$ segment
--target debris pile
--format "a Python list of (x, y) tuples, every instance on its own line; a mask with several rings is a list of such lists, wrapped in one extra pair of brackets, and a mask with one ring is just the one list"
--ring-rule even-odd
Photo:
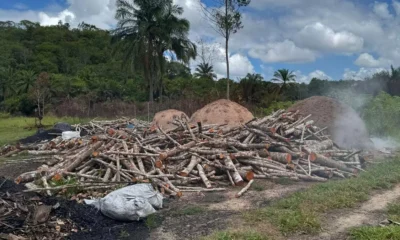
[(102, 215), (98, 210), (89, 205), (79, 204), (75, 201), (67, 201), (63, 199), (52, 197), (44, 197), (32, 192), (22, 192), (26, 189), (23, 185), (18, 185), (11, 181), (0, 177), (0, 239), (26, 240), (29, 239), (72, 239), (91, 239), (96, 240), (105, 239), (109, 240), (114, 239), (120, 239), (120, 232), (123, 231), (130, 234), (140, 239), (145, 239), (148, 235), (148, 229), (143, 222), (136, 222), (128, 224), (114, 220)]
[[(229, 185), (242, 186), (254, 179), (266, 179), (287, 178), (295, 180), (324, 182), (333, 177), (345, 178), (355, 176), (359, 170), (363, 171), (362, 167), (363, 159), (358, 150), (343, 150), (338, 148), (326, 133), (326, 128), (321, 129), (313, 125), (314, 121), (310, 119), (311, 115), (303, 117), (298, 112), (288, 112), (281, 110), (260, 119), (254, 119), (241, 126), (228, 127), (221, 124), (190, 124), (182, 119), (176, 118), (173, 122), (178, 128), (167, 132), (161, 128), (150, 127), (149, 123), (123, 119), (115, 121), (93, 121), (86, 125), (74, 126), (85, 130), (89, 135), (77, 139), (63, 140), (59, 137), (49, 142), (31, 145), (19, 145), (3, 150), (0, 154), (8, 156), (24, 152), (30, 155), (50, 156), (49, 161), (37, 170), (22, 174), (16, 179), (16, 183), (25, 183), (30, 190), (49, 194), (66, 188), (107, 189), (118, 187), (121, 183), (136, 182), (150, 182), (163, 193), (179, 196), (184, 192), (211, 191), (222, 191)], [(53, 183), (66, 178), (73, 178), (75, 183), (56, 186)]]

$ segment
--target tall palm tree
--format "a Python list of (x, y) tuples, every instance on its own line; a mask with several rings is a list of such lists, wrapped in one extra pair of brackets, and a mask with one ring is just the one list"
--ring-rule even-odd
[(217, 78), (217, 75), (214, 73), (213, 66), (207, 63), (200, 63), (195, 70), (196, 71), (194, 75), (197, 78), (202, 78), (211, 79), (213, 80)]
[[(188, 36), (190, 25), (188, 21), (179, 17), (183, 12), (183, 8), (173, 4), (171, 0), (117, 0), (117, 11), (115, 16), (118, 21), (117, 27), (113, 32), (113, 40), (118, 42), (118, 47), (122, 48), (125, 54), (125, 62), (132, 62), (135, 67), (142, 72), (149, 88), (149, 101), (153, 101), (154, 87), (163, 85), (161, 81), (165, 68), (165, 59), (164, 54), (167, 50), (175, 54), (176, 59), (186, 63), (197, 55), (195, 44), (190, 41)], [(156, 83), (160, 80), (160, 85)]]
[(283, 91), (288, 83), (295, 82), (296, 79), (296, 75), (292, 72), (294, 71), (289, 71), (289, 69), (280, 69), (276, 71), (275, 70), (274, 76), (275, 77), (270, 80), (280, 83), (280, 89), (279, 87), (278, 95)]
[(398, 68), (394, 68), (391, 64), (391, 72), (390, 76), (391, 75), (390, 77), (393, 82), (393, 80), (396, 81), (400, 80), (400, 67)]
[(16, 88), (17, 87), (19, 92), (24, 93), (28, 93), (29, 89), (34, 86), (36, 79), (36, 75), (34, 71), (29, 70), (27, 71), (21, 71), (19, 74), (19, 80), (16, 84)]
[(7, 96), (14, 92), (14, 81), (16, 76), (15, 72), (13, 68), (10, 67), (6, 69), (4, 68), (0, 69), (0, 98), (1, 100), (5, 100)]
[(246, 77), (241, 79), (239, 85), (242, 91), (242, 95), (243, 99), (247, 102), (251, 102), (255, 100), (258, 96), (256, 96), (257, 91), (260, 87), (261, 84), (263, 80), (263, 77), (259, 74), (247, 74), (247, 76)]

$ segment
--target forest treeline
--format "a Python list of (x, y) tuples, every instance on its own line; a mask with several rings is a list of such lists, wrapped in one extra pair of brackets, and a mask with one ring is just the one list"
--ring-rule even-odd
[[(68, 23), (60, 23), (54, 26), (41, 26), (37, 23), (25, 20), (18, 23), (12, 22), (0, 22), (0, 111), (30, 115), (37, 106), (33, 92), (38, 89), (37, 82), (39, 78), (46, 79), (46, 85), (40, 85), (39, 89), (48, 89), (44, 100), (46, 108), (50, 111), (73, 101), (86, 103), (89, 108), (97, 103), (112, 102), (141, 103), (149, 100), (149, 83), (141, 70), (135, 68), (132, 59), (126, 58), (126, 48), (117, 47), (119, 44), (114, 42), (112, 32), (100, 29), (93, 25), (82, 23), (76, 28), (72, 28)], [(314, 78), (309, 84), (297, 83), (296, 78), (290, 71), (284, 69), (277, 71), (273, 80), (264, 78), (259, 74), (249, 74), (238, 81), (230, 80), (231, 99), (248, 106), (259, 108), (268, 108), (273, 102), (286, 101), (294, 101), (317, 95), (322, 95), (341, 98), (351, 98), (356, 94), (375, 96), (383, 90), (391, 95), (400, 95), (400, 69), (392, 68), (391, 70), (378, 73), (367, 79), (330, 81)], [(179, 101), (205, 102), (226, 97), (227, 79), (216, 79), (211, 63), (203, 63), (198, 66), (195, 72), (191, 73), (188, 62), (169, 60), (163, 57), (163, 71), (155, 75), (155, 81), (150, 92), (156, 103)]]

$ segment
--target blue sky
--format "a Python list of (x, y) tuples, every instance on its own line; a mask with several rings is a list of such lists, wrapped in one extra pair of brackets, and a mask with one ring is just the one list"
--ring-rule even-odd
[[(296, 72), (299, 81), (307, 82), (313, 77), (318, 77), (333, 80), (354, 78), (361, 79), (378, 71), (388, 69), (390, 65), (400, 66), (400, 0), (258, 0), (252, 0), (251, 5), (244, 9), (243, 22), (244, 28), (231, 37), (230, 59), (233, 78), (238, 78), (249, 72), (255, 72), (263, 74), (266, 79), (270, 78), (274, 71), (281, 68), (288, 68)], [(67, 22), (74, 26), (83, 21), (108, 29), (113, 28), (116, 22), (114, 18), (115, 6), (115, 0), (0, 0), (0, 21), (8, 20), (17, 21), (24, 19), (39, 22), (43, 25), (55, 24), (60, 20)], [(213, 62), (215, 70), (220, 77), (224, 76), (225, 64), (223, 60), (223, 40), (210, 26), (201, 14), (199, 0), (173, 0), (185, 9), (183, 16), (191, 22), (191, 31), (190, 36), (193, 41), (201, 39), (208, 39), (207, 45), (214, 50), (211, 55), (215, 56)], [(210, 7), (215, 0), (202, 0), (205, 7)], [(192, 62), (192, 69), (199, 62)]]

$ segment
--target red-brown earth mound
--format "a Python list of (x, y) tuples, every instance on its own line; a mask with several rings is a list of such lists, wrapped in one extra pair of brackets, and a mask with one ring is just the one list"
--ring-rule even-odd
[(321, 128), (328, 127), (328, 131), (335, 143), (343, 148), (368, 148), (372, 146), (365, 124), (356, 112), (349, 106), (342, 103), (335, 99), (321, 96), (314, 96), (301, 101), (289, 108), (288, 111), (295, 111), (299, 110), (301, 115), (305, 117), (311, 114), (311, 119), (315, 121), (315, 125)]
[(239, 126), (248, 122), (254, 118), (253, 114), (249, 110), (242, 106), (234, 102), (224, 99), (220, 99), (205, 106), (194, 113), (190, 119), (190, 123), (194, 124), (200, 122), (203, 124), (225, 124), (230, 127)]

